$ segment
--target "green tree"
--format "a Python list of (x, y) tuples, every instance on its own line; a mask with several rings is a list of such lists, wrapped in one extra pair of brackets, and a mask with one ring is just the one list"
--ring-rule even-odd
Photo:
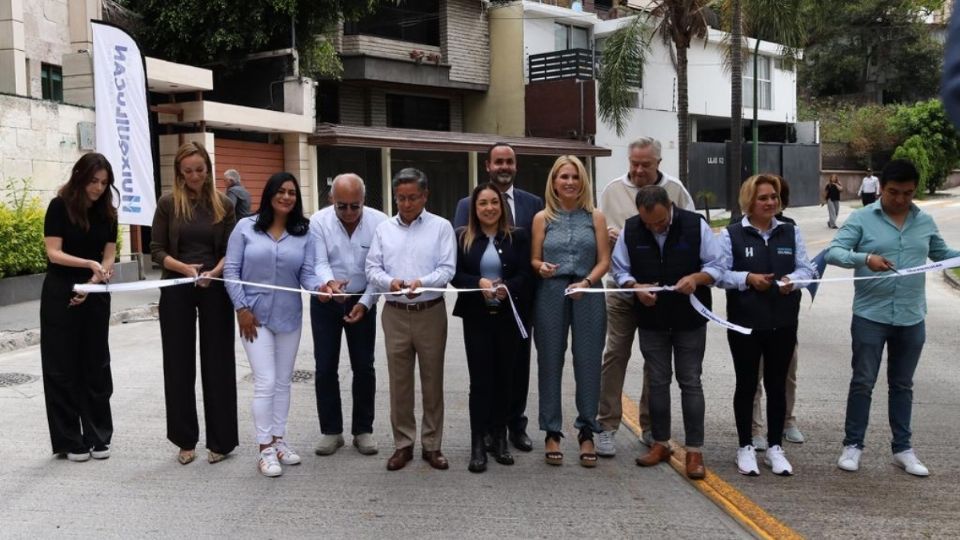
[(934, 9), (942, 6), (942, 0), (859, 0), (855, 2), (821, 2), (808, 20), (808, 36), (799, 73), (799, 84), (803, 93), (811, 96), (856, 95), (869, 102), (888, 103), (930, 98), (937, 94), (943, 53), (943, 47), (932, 34), (924, 18)]
[(147, 53), (180, 62), (202, 66), (217, 63), (230, 65), (249, 53), (289, 47), (295, 43), (300, 59), (301, 73), (308, 76), (339, 76), (342, 68), (329, 39), (341, 19), (353, 20), (373, 11), (379, 4), (394, 0), (221, 0), (178, 2), (166, 0), (112, 0), (137, 15), (124, 18), (132, 22), (130, 30), (135, 34)]
[(927, 146), (920, 135), (913, 135), (897, 148), (893, 155), (893, 159), (905, 159), (913, 163), (917, 170), (920, 176), (917, 188), (917, 193), (921, 195), (928, 190), (931, 183), (931, 178), (933, 174), (933, 168)]
[(911, 141), (909, 148), (905, 142), (896, 151), (918, 153), (918, 148), (924, 149), (929, 163), (929, 173), (926, 183), (926, 190), (932, 194), (942, 185), (948, 175), (960, 161), (960, 136), (947, 117), (942, 104), (937, 98), (907, 106), (901, 106), (891, 120), (893, 129), (906, 141)]
[(598, 96), (601, 119), (615, 126), (618, 135), (622, 136), (630, 110), (625, 99), (617, 99), (630, 91), (625, 81), (638, 80), (641, 75), (640, 69), (619, 75), (613, 70), (641, 67), (649, 41), (647, 37), (651, 25), (653, 36), (659, 36), (664, 44), (674, 52), (672, 56), (677, 77), (678, 137), (679, 160), (678, 177), (686, 186), (688, 180), (689, 123), (688, 100), (687, 51), (695, 38), (705, 39), (708, 28), (705, 13), (711, 0), (654, 0), (644, 21), (638, 15), (631, 22), (617, 30), (608, 40), (603, 52)]

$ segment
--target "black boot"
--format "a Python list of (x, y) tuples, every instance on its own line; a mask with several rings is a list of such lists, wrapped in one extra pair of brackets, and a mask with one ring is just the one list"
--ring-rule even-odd
[(471, 453), (471, 457), (468, 467), (469, 472), (480, 473), (486, 471), (487, 465), (487, 459), (483, 437), (482, 435), (475, 434), (472, 436)]
[(505, 429), (502, 429), (494, 433), (493, 438), (493, 443), (491, 453), (497, 463), (504, 465), (514, 465), (514, 460), (509, 451)]

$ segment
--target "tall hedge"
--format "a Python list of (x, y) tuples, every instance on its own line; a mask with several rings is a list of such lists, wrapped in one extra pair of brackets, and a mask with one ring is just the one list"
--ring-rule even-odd
[(7, 201), (0, 201), (0, 277), (4, 277), (43, 272), (47, 262), (43, 239), (44, 209), (39, 198), (27, 196), (28, 181), (22, 180), (18, 182), (11, 182), (7, 187), (9, 195)]

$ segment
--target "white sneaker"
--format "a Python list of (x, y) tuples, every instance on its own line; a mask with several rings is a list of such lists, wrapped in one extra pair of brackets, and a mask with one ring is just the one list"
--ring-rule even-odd
[(759, 476), (759, 470), (757, 465), (755, 447), (748, 445), (738, 449), (737, 453), (736, 462), (740, 474), (751, 476)]
[(801, 444), (805, 442), (805, 438), (801, 431), (796, 427), (790, 427), (785, 429), (783, 433), (783, 437), (786, 441), (797, 444)]
[(89, 460), (91, 456), (89, 452), (85, 452), (77, 453), (67, 452), (66, 457), (69, 461), (76, 462), (84, 462)]
[(616, 447), (615, 440), (616, 430), (610, 430), (608, 431), (601, 431), (598, 436), (596, 448), (595, 450), (597, 455), (603, 457), (612, 457), (616, 455)]
[(792, 466), (786, 458), (782, 447), (778, 445), (770, 446), (766, 451), (764, 461), (767, 465), (771, 467), (773, 473), (782, 476), (791, 476), (793, 473)]
[(273, 444), (279, 461), (284, 465), (295, 465), (301, 463), (301, 459), (294, 449), (289, 446), (283, 439), (277, 439)]
[(259, 457), (258, 466), (261, 473), (267, 477), (276, 477), (282, 475), (282, 469), (277, 456), (277, 450), (272, 446), (270, 446), (261, 451)]
[(652, 431), (648, 430), (642, 432), (640, 439), (640, 443), (646, 447), (651, 448), (655, 442)]
[(92, 449), (91, 455), (93, 459), (101, 460), (108, 459), (111, 454), (109, 446), (105, 446), (99, 449), (97, 448)]
[(353, 437), (353, 445), (357, 450), (360, 453), (364, 455), (374, 455), (378, 453), (378, 445), (372, 434), (373, 433), (361, 433)]
[(858, 471), (862, 450), (855, 445), (849, 445), (844, 447), (843, 452), (836, 465), (842, 470), (853, 472)]
[(912, 448), (907, 450), (893, 454), (893, 463), (902, 468), (908, 473), (917, 476), (924, 477), (929, 476), (929, 471), (926, 466), (924, 466), (916, 456)]
[(768, 447), (767, 440), (765, 435), (755, 435), (752, 439), (753, 447), (758, 451), (765, 451)]
[(329, 435), (331, 434), (323, 434), (315, 450), (315, 455), (333, 455), (340, 447), (344, 446), (344, 440), (342, 434)]

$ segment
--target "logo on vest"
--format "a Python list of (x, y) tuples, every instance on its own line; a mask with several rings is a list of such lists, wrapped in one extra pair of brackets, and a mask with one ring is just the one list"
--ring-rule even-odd
[(745, 250), (745, 257), (753, 257), (754, 255), (754, 248), (752, 247), (746, 247)]
[(790, 256), (792, 256), (794, 252), (792, 247), (778, 247), (777, 250), (777, 255)]

